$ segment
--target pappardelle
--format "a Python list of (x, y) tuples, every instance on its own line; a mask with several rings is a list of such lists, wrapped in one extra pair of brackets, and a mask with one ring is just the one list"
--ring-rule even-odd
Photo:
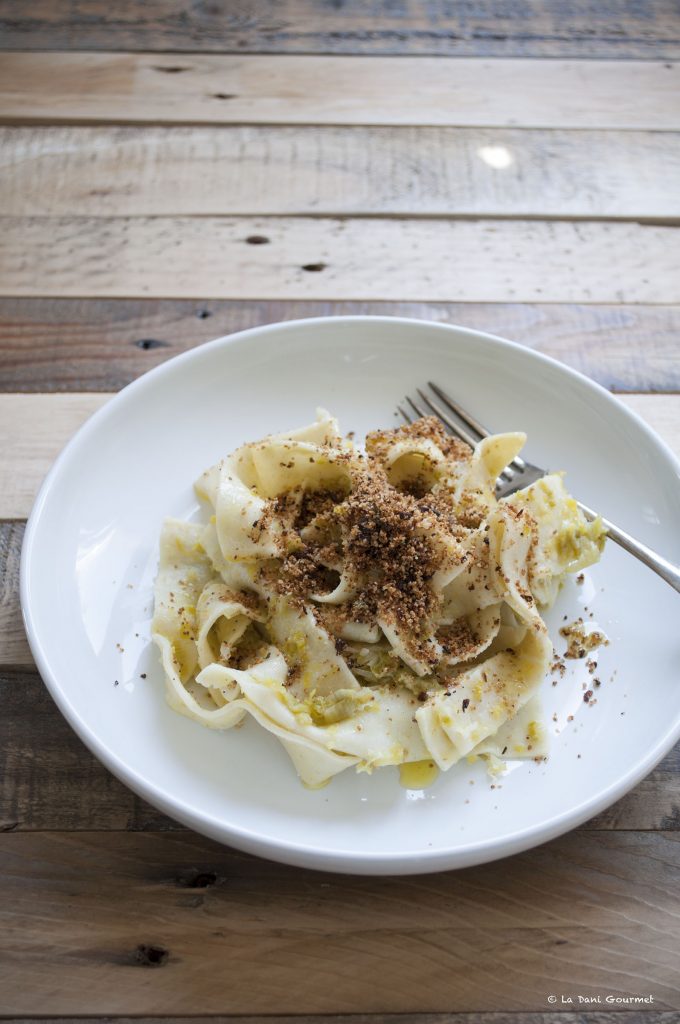
[(370, 772), (376, 767), (431, 762), (444, 771), (468, 755), (481, 755), (498, 768), (500, 758), (543, 757), (547, 738), (537, 695), (554, 651), (539, 609), (552, 604), (565, 575), (597, 561), (605, 540), (601, 522), (587, 522), (556, 473), (505, 500), (495, 500), (495, 478), (523, 447), (525, 434), (509, 433), (487, 437), (473, 449), (446, 434), (434, 418), (367, 435), (364, 451), (340, 434), (337, 421), (322, 409), (312, 425), (243, 446), (199, 477), (195, 491), (213, 512), (207, 525), (170, 519), (163, 524), (152, 630), (165, 670), (167, 699), (173, 709), (212, 729), (230, 729), (248, 714), (281, 741), (305, 786), (318, 787), (348, 767)]

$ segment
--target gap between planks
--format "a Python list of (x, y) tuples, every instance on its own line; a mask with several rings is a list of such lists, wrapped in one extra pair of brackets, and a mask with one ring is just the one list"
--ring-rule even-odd
[(3, 154), (3, 187), (0, 193), (0, 216), (168, 216), (255, 215), (472, 217), (653, 220), (668, 223), (680, 219), (680, 133), (486, 129), (247, 126), (172, 128), (0, 128), (0, 150)]
[[(609, 833), (580, 831), (496, 864), (414, 878), (364, 878), (303, 871), (244, 856), (192, 833), (16, 833), (0, 836), (5, 926), (0, 936), (3, 957), (0, 980), (4, 1013), (37, 1014), (48, 1004), (52, 1014), (312, 1013), (470, 1010), (544, 1010), (550, 993), (652, 995), (657, 1010), (680, 1006), (679, 837), (672, 833)], [(158, 950), (159, 970), (143, 970), (145, 948)]]
[(184, 56), (120, 53), (7, 52), (0, 63), (0, 108), (3, 122), (51, 121), (200, 123), (433, 125), (554, 128), (614, 128), (622, 130), (677, 130), (680, 126), (677, 87), (678, 66), (670, 62), (466, 59), (396, 57), (234, 56), (195, 54)]
[[(491, 302), (674, 303), (678, 296), (677, 267), (680, 263), (680, 231), (675, 228), (626, 223), (501, 220), (457, 221), (446, 220), (205, 217), (118, 218), (54, 217), (6, 217), (0, 235), (1, 295), (9, 296), (190, 298), (386, 300)], [(266, 238), (268, 243), (250, 244), (252, 237)]]

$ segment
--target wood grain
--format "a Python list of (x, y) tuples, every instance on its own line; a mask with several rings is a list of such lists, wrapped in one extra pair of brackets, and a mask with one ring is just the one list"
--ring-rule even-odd
[(66, 441), (104, 401), (104, 396), (83, 394), (71, 395), (5, 395), (0, 396), (0, 434), (4, 441), (0, 454), (0, 487), (4, 492), (0, 497), (0, 518), (10, 519), (27, 518), (39, 486)]
[(393, 54), (466, 56), (633, 57), (672, 58), (680, 55), (677, 10), (672, 0), (606, 0), (595, 5), (583, 0), (528, 0), (507, 6), (484, 0), (451, 3), (446, 0), (401, 0), (398, 6), (388, 0), (351, 4), (314, 0), (250, 0), (247, 6), (229, 1), (182, 5), (169, 0), (121, 0), (114, 6), (101, 0), (76, 5), (52, 0), (0, 0), (0, 49), (123, 50), (287, 53)]
[[(578, 1012), (531, 1013), (522, 1010), (511, 1013), (492, 1013), (402, 1014), (307, 1014), (294, 1016), (277, 1014), (268, 1014), (264, 1017), (258, 1015), (218, 1017), (163, 1017), (164, 1024), (585, 1024), (584, 1014)], [(673, 1011), (633, 1010), (626, 1013), (625, 1024), (677, 1024), (677, 1017)], [(588, 1010), (588, 1024), (622, 1024), (622, 1016), (616, 1011), (596, 1011)], [(158, 1017), (107, 1017), (107, 1024), (158, 1024)], [(101, 1021), (96, 1017), (58, 1017), (59, 1024), (94, 1024)], [(44, 1024), (45, 1018), (25, 1017), (3, 1018), (13, 1024)]]
[[(585, 1024), (584, 1013), (555, 1011), (543, 1013), (539, 1012), (516, 1011), (499, 1013), (491, 1011), (487, 1013), (416, 1013), (402, 1014), (396, 1013), (310, 1014), (298, 1015), (294, 1018), (288, 1015), (256, 1015), (219, 1017), (207, 1015), (199, 1017), (163, 1017), (164, 1024)], [(677, 1017), (673, 1011), (627, 1010), (624, 1024), (677, 1024)], [(616, 1011), (596, 1011), (588, 1010), (587, 1024), (622, 1024), (621, 1014)], [(158, 1024), (158, 1017), (124, 1017), (116, 1016), (106, 1018), (106, 1024)], [(101, 1018), (61, 1016), (58, 1024), (101, 1024)], [(44, 1024), (45, 1018), (25, 1017), (19, 1018), (3, 1018), (13, 1024)]]
[[(677, 294), (680, 128), (677, 82), (680, 30), (675, 0), (573, 0), (459, 1), (213, 0), (209, 3), (0, 0), (0, 49), (28, 49), (0, 60), (0, 140), (2, 163), (0, 266), (0, 515), (25, 517), (41, 477), (68, 436), (111, 392), (176, 352), (250, 324), (316, 313), (389, 312), (465, 323), (519, 338), (622, 390), (680, 391)], [(173, 1013), (175, 1024), (198, 1024), (212, 1014), (239, 1024), (314, 1024), (584, 1024), (619, 1024), (623, 1005), (549, 1007), (548, 995), (652, 995), (654, 1004), (625, 1014), (628, 1024), (674, 1024), (680, 1011), (679, 746), (629, 795), (570, 836), (500, 864), (424, 878), (366, 880), (298, 871), (247, 857), (190, 833), (135, 796), (97, 762), (61, 717), (31, 663), (18, 608), (18, 569), (23, 522), (0, 522), (0, 876), (0, 1016), (148, 1022)], [(680, 395), (631, 395), (626, 398), (680, 450)]]
[[(585, 1024), (584, 1015), (578, 1011), (572, 1012), (541, 1012), (516, 1011), (499, 1013), (491, 1011), (487, 1013), (398, 1013), (306, 1014), (293, 1017), (286, 1015), (256, 1015), (219, 1017), (207, 1015), (199, 1017), (162, 1017), (164, 1024)], [(626, 1011), (625, 1024), (677, 1024), (677, 1015), (672, 1011)], [(587, 1024), (622, 1024), (623, 1018), (617, 1011), (596, 1011), (588, 1010)], [(106, 1024), (158, 1024), (158, 1017), (106, 1017)], [(101, 1024), (101, 1018), (60, 1016), (58, 1024)], [(19, 1018), (2, 1018), (12, 1024), (44, 1024), (45, 1018), (25, 1017)]]
[(506, 127), (677, 130), (680, 126), (676, 64), (660, 61), (582, 61), (490, 60), (404, 57), (230, 56), (196, 54), (178, 59), (175, 54), (29, 53), (6, 53), (0, 65), (0, 109), (3, 122), (73, 122), (434, 125)]
[[(490, 220), (466, 221), (396, 219), (222, 218), (15, 218), (7, 217), (0, 235), (0, 296), (288, 299), (328, 299), (495, 302), (676, 303), (678, 295), (677, 268), (680, 263), (680, 229), (634, 223), (563, 222)], [(248, 244), (255, 235), (268, 238), (268, 244)]]
[[(164, 1024), (585, 1024), (584, 1014), (577, 1012), (548, 1012), (544, 1013), (520, 1011), (498, 1013), (493, 1011), (486, 1013), (401, 1013), (305, 1014), (292, 1018), (288, 1015), (257, 1015), (218, 1017), (213, 1016), (189, 1017), (163, 1017)], [(672, 1011), (634, 1011), (626, 1011), (625, 1024), (677, 1024), (677, 1015)], [(588, 1010), (587, 1024), (622, 1024), (623, 1017), (616, 1011), (596, 1011)], [(107, 1017), (106, 1024), (158, 1024), (158, 1017), (117, 1017)], [(60, 1016), (58, 1024), (101, 1024), (101, 1018)], [(45, 1018), (25, 1017), (19, 1018), (2, 1018), (12, 1024), (44, 1024)]]
[(680, 306), (513, 304), (300, 301), (64, 299), (22, 299), (0, 298), (0, 392), (116, 391), (146, 371), (177, 354), (217, 337), (262, 324), (314, 316), (357, 315), (395, 315), (461, 325), (505, 336), (562, 361), (614, 391), (680, 392), (680, 361), (678, 357)]
[[(107, 400), (108, 394), (0, 394), (0, 435), (5, 436), (6, 442), (0, 449), (0, 519), (18, 519), (27, 517), (40, 484), (63, 446), (83, 422)], [(680, 395), (640, 395), (621, 395), (621, 401), (642, 416), (676, 452), (680, 452)]]
[(19, 595), (21, 546), (23, 542), (24, 530), (24, 522), (0, 522), (0, 664), (11, 665), (32, 665), (33, 661), (23, 626)]
[[(71, 831), (94, 830), (183, 830), (183, 826), (173, 821), (138, 797), (104, 767), (81, 742), (58, 710), (35, 669), (0, 672), (0, 692), (7, 703), (6, 711), (0, 719), (0, 831), (67, 830)], [(670, 806), (660, 791), (668, 785), (669, 772), (664, 772), (657, 783), (656, 809), (668, 818)]]
[(680, 133), (400, 127), (247, 126), (223, 127), (102, 127), (0, 128), (0, 149), (3, 155), (3, 186), (0, 192), (0, 216), (141, 216), (249, 214), (475, 216), (650, 219), (672, 223), (680, 217)]
[[(16, 669), (0, 671), (0, 696), (3, 712), (0, 722), (0, 831), (82, 830), (178, 831), (184, 828), (134, 794), (103, 767), (82, 743), (59, 712), (35, 669)], [(680, 831), (679, 783), (680, 779), (680, 745), (666, 756), (653, 772), (625, 797), (582, 827), (586, 830), (649, 830)], [(0, 529), (0, 537), (7, 528), (5, 523)]]
[(546, 1010), (548, 993), (652, 995), (656, 1010), (680, 1007), (680, 930), (677, 912), (680, 882), (680, 840), (672, 833), (576, 833), (498, 864), (414, 879), (367, 879), (303, 872), (244, 856), (190, 833), (58, 833), (0, 835), (0, 866), (4, 879), (0, 998), (4, 1014), (75, 1014), (200, 1014)]

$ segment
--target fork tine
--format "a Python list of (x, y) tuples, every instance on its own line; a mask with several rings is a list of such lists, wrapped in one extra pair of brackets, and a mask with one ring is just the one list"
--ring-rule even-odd
[(429, 380), (428, 385), (438, 398), (446, 405), (448, 409), (455, 413), (462, 422), (471, 430), (478, 435), (479, 439), (489, 436), (489, 432), (473, 417), (463, 409), (459, 404), (455, 402), (437, 385)]
[(426, 413), (415, 403), (411, 397), (407, 395), (406, 400), (411, 407), (419, 418), (426, 416)]
[(478, 441), (462, 427), (454, 422), (442, 409), (425, 394), (419, 387), (417, 390), (419, 396), (428, 407), (452, 432), (471, 447), (474, 449)]
[[(433, 392), (437, 395), (445, 405), (459, 417), (459, 419), (478, 434), (480, 439), (489, 436), (489, 432), (471, 414), (467, 412), (438, 386), (433, 382), (429, 381), (428, 385)], [(525, 470), (526, 464), (520, 456), (516, 456), (509, 466), (521, 472)], [(509, 479), (513, 476), (505, 471), (500, 475)], [(444, 422), (448, 424), (448, 420), (444, 419)]]
[[(474, 449), (478, 442), (474, 437), (453, 421), (419, 388), (416, 388), (418, 395), (426, 405), (445, 426), (454, 434)], [(422, 418), (426, 414), (408, 394), (406, 400), (418, 417)], [(501, 472), (499, 478), (509, 482), (513, 479), (513, 471), (508, 467)], [(397, 410), (409, 425), (413, 422), (411, 418), (401, 405), (397, 405)]]
[[(460, 427), (452, 422), (446, 414), (419, 389), (417, 389), (419, 394), (428, 406), (443, 423), (454, 433), (474, 449), (478, 441)], [(509, 483), (513, 478), (513, 473), (511, 469), (505, 468), (498, 476)]]

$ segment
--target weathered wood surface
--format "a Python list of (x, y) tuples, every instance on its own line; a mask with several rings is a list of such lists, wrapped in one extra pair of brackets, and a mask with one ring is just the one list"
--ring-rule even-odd
[[(60, 451), (81, 424), (110, 397), (105, 394), (58, 393), (54, 394), (0, 394), (0, 436), (5, 437), (7, 443), (0, 448), (0, 519), (19, 519), (28, 517), (38, 487)], [(627, 394), (620, 396), (622, 402), (641, 415), (676, 452), (680, 452), (680, 394), (650, 395)]]
[[(496, 302), (675, 303), (678, 297), (677, 269), (680, 264), (680, 229), (649, 224), (510, 220), (456, 221), (448, 220), (206, 217), (118, 218), (66, 218), (7, 217), (0, 235), (0, 296), (288, 299), (332, 299)], [(254, 237), (268, 239), (268, 244), (251, 244)]]
[[(377, 1013), (278, 1015), (238, 1015), (162, 1017), (164, 1024), (677, 1024), (677, 1015), (672, 1011), (627, 1010), (625, 1020), (617, 1010), (587, 1011), (587, 1017), (580, 1011), (547, 1013), (521, 1011), (453, 1013)], [(107, 1016), (105, 1024), (158, 1024), (158, 1017), (136, 1017)], [(59, 1016), (59, 1024), (100, 1024), (101, 1017), (81, 1017)], [(10, 1024), (44, 1024), (45, 1018), (25, 1017), (3, 1017)]]
[(678, 99), (678, 65), (665, 61), (578, 61), (492, 60), (401, 57), (364, 57), (270, 56), (168, 55), (117, 53), (17, 53), (6, 53), (0, 63), (0, 118), (6, 122), (56, 122), (318, 124), (430, 125), (645, 130), (678, 130), (680, 126)]
[(330, 1013), (358, 1011), (546, 1010), (549, 993), (652, 995), (656, 1010), (680, 1007), (680, 926), (675, 911), (680, 893), (680, 840), (672, 833), (575, 833), (503, 863), (415, 879), (367, 879), (302, 872), (241, 855), (191, 833), (56, 833), (0, 835), (0, 866), (3, 876), (0, 993), (3, 1013), (99, 1014), (191, 1014), (199, 1004), (203, 1013)]
[(33, 660), (31, 655), (23, 626), (19, 595), (21, 547), (24, 535), (24, 523), (20, 521), (0, 522), (0, 663), (7, 665), (31, 665)]
[(213, 338), (263, 324), (306, 317), (336, 315), (395, 315), (462, 325), (507, 337), (562, 361), (616, 392), (680, 392), (680, 361), (679, 356), (680, 306), (434, 303), (325, 301), (227, 300), (22, 299), (0, 298), (0, 392), (116, 391), (145, 372), (169, 358)]
[[(578, 1010), (562, 1012), (534, 1012), (520, 1011), (453, 1013), (374, 1013), (286, 1015), (208, 1016), (163, 1017), (164, 1024), (677, 1024), (677, 1015), (674, 1011), (634, 1010), (627, 1009), (625, 1020), (617, 1010), (593, 1011), (589, 1008), (586, 1016)], [(108, 1016), (105, 1024), (158, 1024), (158, 1017), (132, 1017)], [(100, 1024), (102, 1018), (59, 1016), (59, 1024)], [(3, 1018), (11, 1024), (43, 1024), (45, 1018), (25, 1017), (19, 1018)]]
[(521, 3), (499, 5), (491, 0), (459, 0), (454, 5), (446, 0), (403, 0), (397, 5), (388, 0), (341, 4), (332, 0), (250, 0), (247, 6), (231, 0), (209, 3), (178, 4), (172, 0), (120, 0), (115, 5), (99, 0), (74, 5), (63, 0), (0, 0), (0, 49), (174, 51), (289, 53), (400, 54), (459, 56), (509, 56), (671, 58), (680, 55), (677, 6), (670, 0), (605, 0), (594, 5), (586, 0), (525, 0)]
[(236, 1024), (581, 1024), (617, 1024), (631, 1005), (548, 1004), (548, 996), (652, 995), (655, 1003), (625, 1014), (627, 1024), (674, 1024), (680, 1011), (679, 747), (627, 797), (570, 836), (500, 864), (420, 879), (362, 880), (297, 871), (238, 854), (187, 831), (133, 795), (98, 763), (62, 719), (32, 665), (18, 610), (18, 569), (23, 523), (38, 483), (66, 439), (101, 401), (144, 370), (200, 342), (256, 323), (327, 313), (396, 313), (465, 324), (509, 336), (564, 360), (612, 389), (667, 392), (626, 398), (680, 449), (677, 268), (680, 195), (679, 19), (675, 0), (523, 0), (516, 2), (257, 0), (202, 3), (0, 0), (0, 50), (27, 50), (0, 59), (2, 177), (0, 246), (0, 514), (18, 519), (0, 523), (0, 826), (0, 1014), (38, 1019), (111, 1015), (128, 1024), (173, 1013), (176, 1024), (195, 1024), (214, 1013)]
[[(81, 742), (57, 709), (35, 670), (13, 669), (0, 672), (0, 696), (3, 712), (0, 722), (0, 831), (82, 830), (184, 831), (183, 827), (135, 795), (104, 768)], [(649, 830), (680, 831), (680, 749), (679, 745), (629, 794), (584, 826), (584, 830)]]
[(157, 216), (247, 214), (474, 216), (651, 219), (668, 223), (680, 220), (680, 133), (412, 127), (260, 126), (245, 125), (226, 127), (0, 127), (3, 183), (0, 193), (0, 216)]
[(71, 395), (6, 395), (0, 395), (0, 436), (4, 439), (0, 450), (0, 490), (5, 489), (4, 495), (0, 492), (0, 519), (15, 519), (27, 517), (39, 486), (68, 437), (72, 436), (87, 418), (103, 404), (104, 396), (83, 394)]

